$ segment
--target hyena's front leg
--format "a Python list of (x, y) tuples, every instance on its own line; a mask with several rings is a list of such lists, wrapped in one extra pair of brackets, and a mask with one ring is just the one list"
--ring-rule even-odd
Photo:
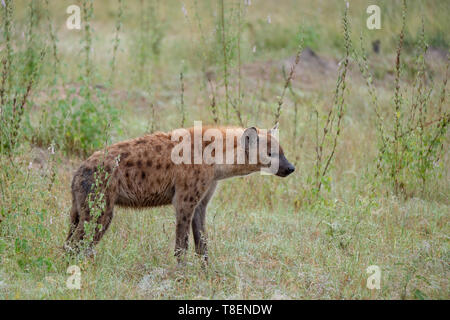
[(184, 255), (188, 248), (188, 245), (190, 228), (194, 214), (196, 208), (205, 193), (210, 188), (210, 183), (200, 182), (202, 183), (194, 183), (192, 187), (186, 187), (186, 184), (175, 187), (175, 194), (173, 202), (176, 212), (176, 232), (175, 255), (177, 257), (178, 263), (182, 263), (184, 259)]
[(192, 222), (192, 226), (195, 245), (196, 253), (203, 258), (206, 263), (208, 261), (207, 248), (207, 235), (205, 229), (205, 222), (206, 212), (207, 206), (214, 193), (216, 188), (217, 182), (214, 182), (208, 190), (196, 208)]
[(188, 248), (189, 234), (191, 222), (194, 212), (195, 204), (186, 203), (180, 198), (175, 202), (176, 216), (176, 230), (175, 251), (175, 255), (177, 258), (178, 263), (181, 263), (183, 261), (184, 255)]

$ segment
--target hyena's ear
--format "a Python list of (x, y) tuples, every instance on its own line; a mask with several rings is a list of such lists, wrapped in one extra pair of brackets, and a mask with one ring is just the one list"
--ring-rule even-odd
[(247, 154), (250, 148), (257, 146), (258, 140), (258, 133), (256, 128), (254, 127), (250, 127), (246, 129), (245, 129), (241, 139), (241, 144), (244, 148)]
[(275, 133), (278, 129), (279, 123), (277, 122), (274, 127), (270, 129), (268, 133), (271, 135)]

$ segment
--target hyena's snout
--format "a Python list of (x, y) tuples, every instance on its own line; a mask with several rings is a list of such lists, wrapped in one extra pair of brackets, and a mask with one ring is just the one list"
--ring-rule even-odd
[(286, 177), (295, 171), (295, 167), (288, 161), (284, 155), (281, 155), (279, 159), (279, 167), (277, 172), (276, 175), (282, 177)]

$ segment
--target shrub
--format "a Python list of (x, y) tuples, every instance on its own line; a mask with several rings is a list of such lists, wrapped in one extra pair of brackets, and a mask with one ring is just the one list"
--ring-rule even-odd
[[(346, 108), (345, 96), (346, 86), (346, 79), (350, 57), (349, 56), (351, 48), (350, 31), (350, 27), (348, 17), (348, 3), (342, 19), (344, 41), (345, 55), (339, 66), (339, 72), (334, 94), (332, 106), (326, 116), (319, 115), (319, 110), (315, 110), (316, 119), (315, 128), (315, 159), (314, 177), (310, 177), (309, 180), (313, 185), (312, 190), (315, 195), (320, 191), (322, 186), (329, 187), (329, 183), (330, 179), (328, 175), (335, 153), (337, 145), (342, 128), (342, 121)], [(321, 119), (325, 119), (325, 123), (321, 123)]]
[(26, 32), (25, 41), (13, 41), (14, 33), (12, 15), (13, 17), (13, 3), (7, 0), (2, 7), (3, 21), (3, 35), (6, 50), (2, 51), (1, 58), (2, 64), (0, 91), (0, 153), (10, 153), (17, 145), (23, 137), (22, 123), (28, 111), (28, 106), (32, 89), (35, 88), (40, 77), (40, 71), (45, 51), (43, 50), (41, 41), (35, 32), (37, 24), (36, 5), (36, 1), (31, 1), (29, 7), (29, 23)]
[[(122, 2), (119, 0), (118, 19), (116, 26), (116, 36), (113, 42), (113, 55), (110, 63), (111, 71), (110, 78), (105, 87), (93, 85), (93, 80), (98, 78), (91, 59), (92, 37), (92, 31), (90, 23), (93, 13), (93, 1), (85, 0), (83, 4), (84, 24), (84, 34), (82, 42), (84, 58), (78, 68), (84, 72), (79, 76), (80, 85), (78, 89), (72, 87), (67, 89), (65, 85), (59, 88), (57, 74), (53, 82), (53, 87), (50, 92), (46, 106), (42, 113), (37, 127), (32, 128), (33, 134), (31, 138), (32, 142), (38, 145), (47, 146), (53, 143), (66, 152), (86, 155), (102, 147), (105, 141), (105, 128), (109, 125), (118, 123), (118, 110), (112, 106), (108, 98), (110, 85), (113, 80), (115, 65), (115, 58), (119, 43), (120, 20), (122, 16)], [(57, 60), (56, 49), (56, 37), (50, 33), (50, 37), (53, 45), (53, 59)], [(54, 61), (56, 66), (59, 61)]]
[(426, 182), (436, 167), (441, 156), (450, 118), (450, 114), (443, 108), (446, 98), (446, 88), (448, 73), (448, 60), (441, 91), (436, 96), (433, 82), (427, 71), (425, 57), (428, 46), (425, 40), (424, 24), (422, 19), (422, 30), (417, 46), (417, 54), (415, 66), (413, 67), (414, 73), (413, 85), (408, 93), (411, 97), (410, 101), (401, 92), (402, 53), (405, 30), (407, 6), (405, 0), (403, 4), (402, 27), (400, 32), (395, 63), (395, 71), (393, 105), (389, 113), (383, 117), (381, 113), (368, 65), (364, 47), (361, 47), (362, 57), (359, 61), (360, 69), (366, 80), (376, 116), (376, 126), (379, 138), (378, 157), (377, 167), (381, 177), (391, 184), (396, 195), (402, 194), (406, 196), (414, 192), (414, 185), (419, 181), (424, 192)]

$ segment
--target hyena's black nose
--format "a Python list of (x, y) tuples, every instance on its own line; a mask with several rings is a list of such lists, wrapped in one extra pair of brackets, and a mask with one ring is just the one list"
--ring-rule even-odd
[(289, 175), (295, 171), (295, 167), (282, 155), (280, 158), (280, 165), (277, 173), (276, 174), (276, 175), (281, 177), (285, 177)]
[(294, 172), (295, 171), (295, 167), (292, 165), (290, 165), (286, 170), (288, 175), (289, 174), (290, 174)]

